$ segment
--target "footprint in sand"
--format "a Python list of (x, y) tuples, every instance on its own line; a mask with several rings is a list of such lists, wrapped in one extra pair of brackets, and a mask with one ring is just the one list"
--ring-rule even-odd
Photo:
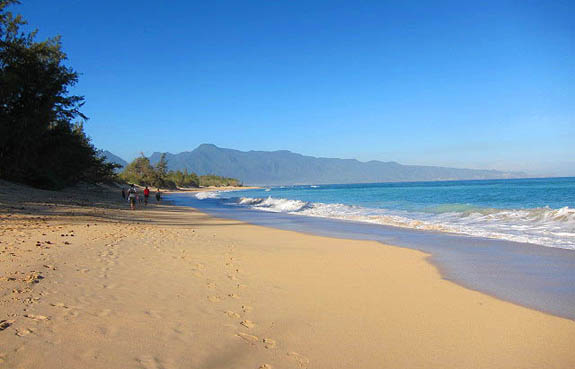
[(25, 317), (36, 321), (49, 320), (49, 318), (45, 316), (42, 315), (26, 314)]
[(297, 362), (300, 367), (307, 367), (307, 366), (309, 363), (309, 359), (302, 355), (298, 353), (294, 352), (288, 352), (287, 355), (288, 356), (292, 358)]
[(176, 328), (172, 328), (172, 332), (177, 334), (180, 335), (185, 334), (186, 332), (186, 330), (184, 328), (180, 327), (174, 327)]
[(32, 272), (23, 279), (21, 280), (29, 284), (35, 284), (39, 283), (43, 278), (44, 280), (44, 276), (37, 272)]
[(254, 309), (250, 306), (246, 305), (242, 305), (241, 310), (245, 313), (252, 311)]
[(79, 316), (79, 312), (71, 310), (69, 310), (63, 315), (66, 317), (68, 317), (75, 318)]
[(225, 313), (228, 317), (233, 318), (239, 318), (240, 316), (239, 314), (232, 311), (225, 311)]
[(258, 369), (272, 369), (272, 366), (268, 364), (264, 364), (260, 365)]
[(151, 356), (143, 356), (136, 358), (136, 360), (140, 365), (141, 368), (146, 369), (167, 369), (167, 367), (163, 364), (161, 360), (155, 357)]
[(117, 327), (111, 326), (101, 326), (97, 328), (97, 330), (101, 335), (106, 336), (113, 337), (117, 336), (117, 334), (119, 330)]
[(239, 295), (232, 293), (231, 293), (227, 295), (229, 296), (228, 297), (236, 299), (239, 299), (240, 297)]
[(8, 328), (12, 325), (14, 321), (12, 320), (0, 320), (0, 331), (2, 331)]
[(52, 303), (49, 305), (56, 307), (68, 309), (68, 306), (63, 303), (59, 302), (60, 303)]
[(276, 341), (270, 338), (265, 338), (261, 341), (264, 343), (264, 347), (268, 349), (271, 349), (276, 347)]
[(256, 336), (240, 332), (236, 333), (236, 337), (237, 336), (244, 340), (246, 342), (250, 344), (255, 345), (259, 340), (260, 339)]
[(255, 325), (256, 324), (249, 320), (245, 320), (240, 322), (241, 325), (247, 328), (253, 328)]
[(221, 298), (217, 296), (209, 296), (207, 297), (210, 302), (217, 302), (221, 301)]
[(112, 311), (113, 310), (107, 309), (103, 309), (103, 310), (97, 313), (96, 315), (99, 317), (105, 317), (109, 316)]
[(101, 352), (97, 350), (93, 349), (89, 349), (91, 350), (84, 351), (81, 355), (84, 359), (97, 359), (101, 356)]
[(22, 337), (28, 336), (29, 334), (33, 334), (34, 330), (29, 328), (22, 328), (20, 329), (16, 329), (16, 335)]
[(160, 319), (162, 318), (161, 314), (157, 311), (153, 310), (148, 310), (150, 311), (145, 311), (144, 313), (151, 317), (158, 319)]
[(215, 289), (217, 287), (216, 283), (212, 282), (208, 282), (207, 285), (207, 287), (211, 289)]

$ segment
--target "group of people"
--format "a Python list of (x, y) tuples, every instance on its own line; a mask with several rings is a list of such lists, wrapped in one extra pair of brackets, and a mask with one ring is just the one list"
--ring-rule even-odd
[[(125, 188), (122, 188), (122, 198), (129, 201), (131, 210), (136, 210), (136, 204), (142, 204), (142, 201), (146, 207), (147, 206), (150, 194), (150, 191), (147, 185), (143, 192), (143, 198), (139, 194), (137, 189), (134, 184), (131, 184), (127, 191)], [(161, 202), (161, 192), (158, 187), (155, 196), (157, 203)]]

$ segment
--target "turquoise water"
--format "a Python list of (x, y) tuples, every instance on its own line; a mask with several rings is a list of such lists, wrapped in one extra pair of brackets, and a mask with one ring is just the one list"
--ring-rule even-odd
[(202, 193), (197, 195), (198, 199), (219, 199), (222, 206), (237, 206), (263, 211), (364, 222), (383, 225), (507, 240), (575, 250), (575, 177), (565, 178), (555, 178), (465, 181), (334, 185), (274, 187), (241, 191)]

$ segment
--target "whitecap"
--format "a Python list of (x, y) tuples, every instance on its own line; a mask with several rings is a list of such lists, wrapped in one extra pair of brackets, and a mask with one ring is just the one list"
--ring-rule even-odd
[(211, 199), (218, 198), (219, 196), (219, 192), (217, 191), (203, 191), (195, 194), (195, 196), (196, 198), (201, 200), (206, 199)]
[(235, 200), (235, 204), (259, 210), (327, 218), (356, 221), (415, 229), (463, 234), (472, 236), (501, 239), (569, 249), (575, 249), (575, 209), (565, 207), (558, 209), (545, 208), (522, 209), (471, 209), (459, 206), (460, 211), (436, 212), (412, 212), (397, 210), (367, 208), (342, 204), (331, 204), (269, 197), (265, 198), (257, 198), (243, 197)]

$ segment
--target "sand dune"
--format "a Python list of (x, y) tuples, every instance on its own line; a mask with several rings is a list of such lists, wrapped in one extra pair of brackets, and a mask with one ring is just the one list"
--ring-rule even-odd
[(312, 236), (213, 218), (194, 210), (154, 205), (144, 211), (131, 212), (108, 195), (96, 194), (101, 203), (88, 196), (78, 203), (65, 202), (52, 193), (40, 192), (39, 197), (20, 198), (4, 188), (0, 203), (0, 368), (421, 368), (575, 368), (575, 322), (530, 310), (466, 289), (442, 279), (423, 253), (364, 241), (351, 241)]

